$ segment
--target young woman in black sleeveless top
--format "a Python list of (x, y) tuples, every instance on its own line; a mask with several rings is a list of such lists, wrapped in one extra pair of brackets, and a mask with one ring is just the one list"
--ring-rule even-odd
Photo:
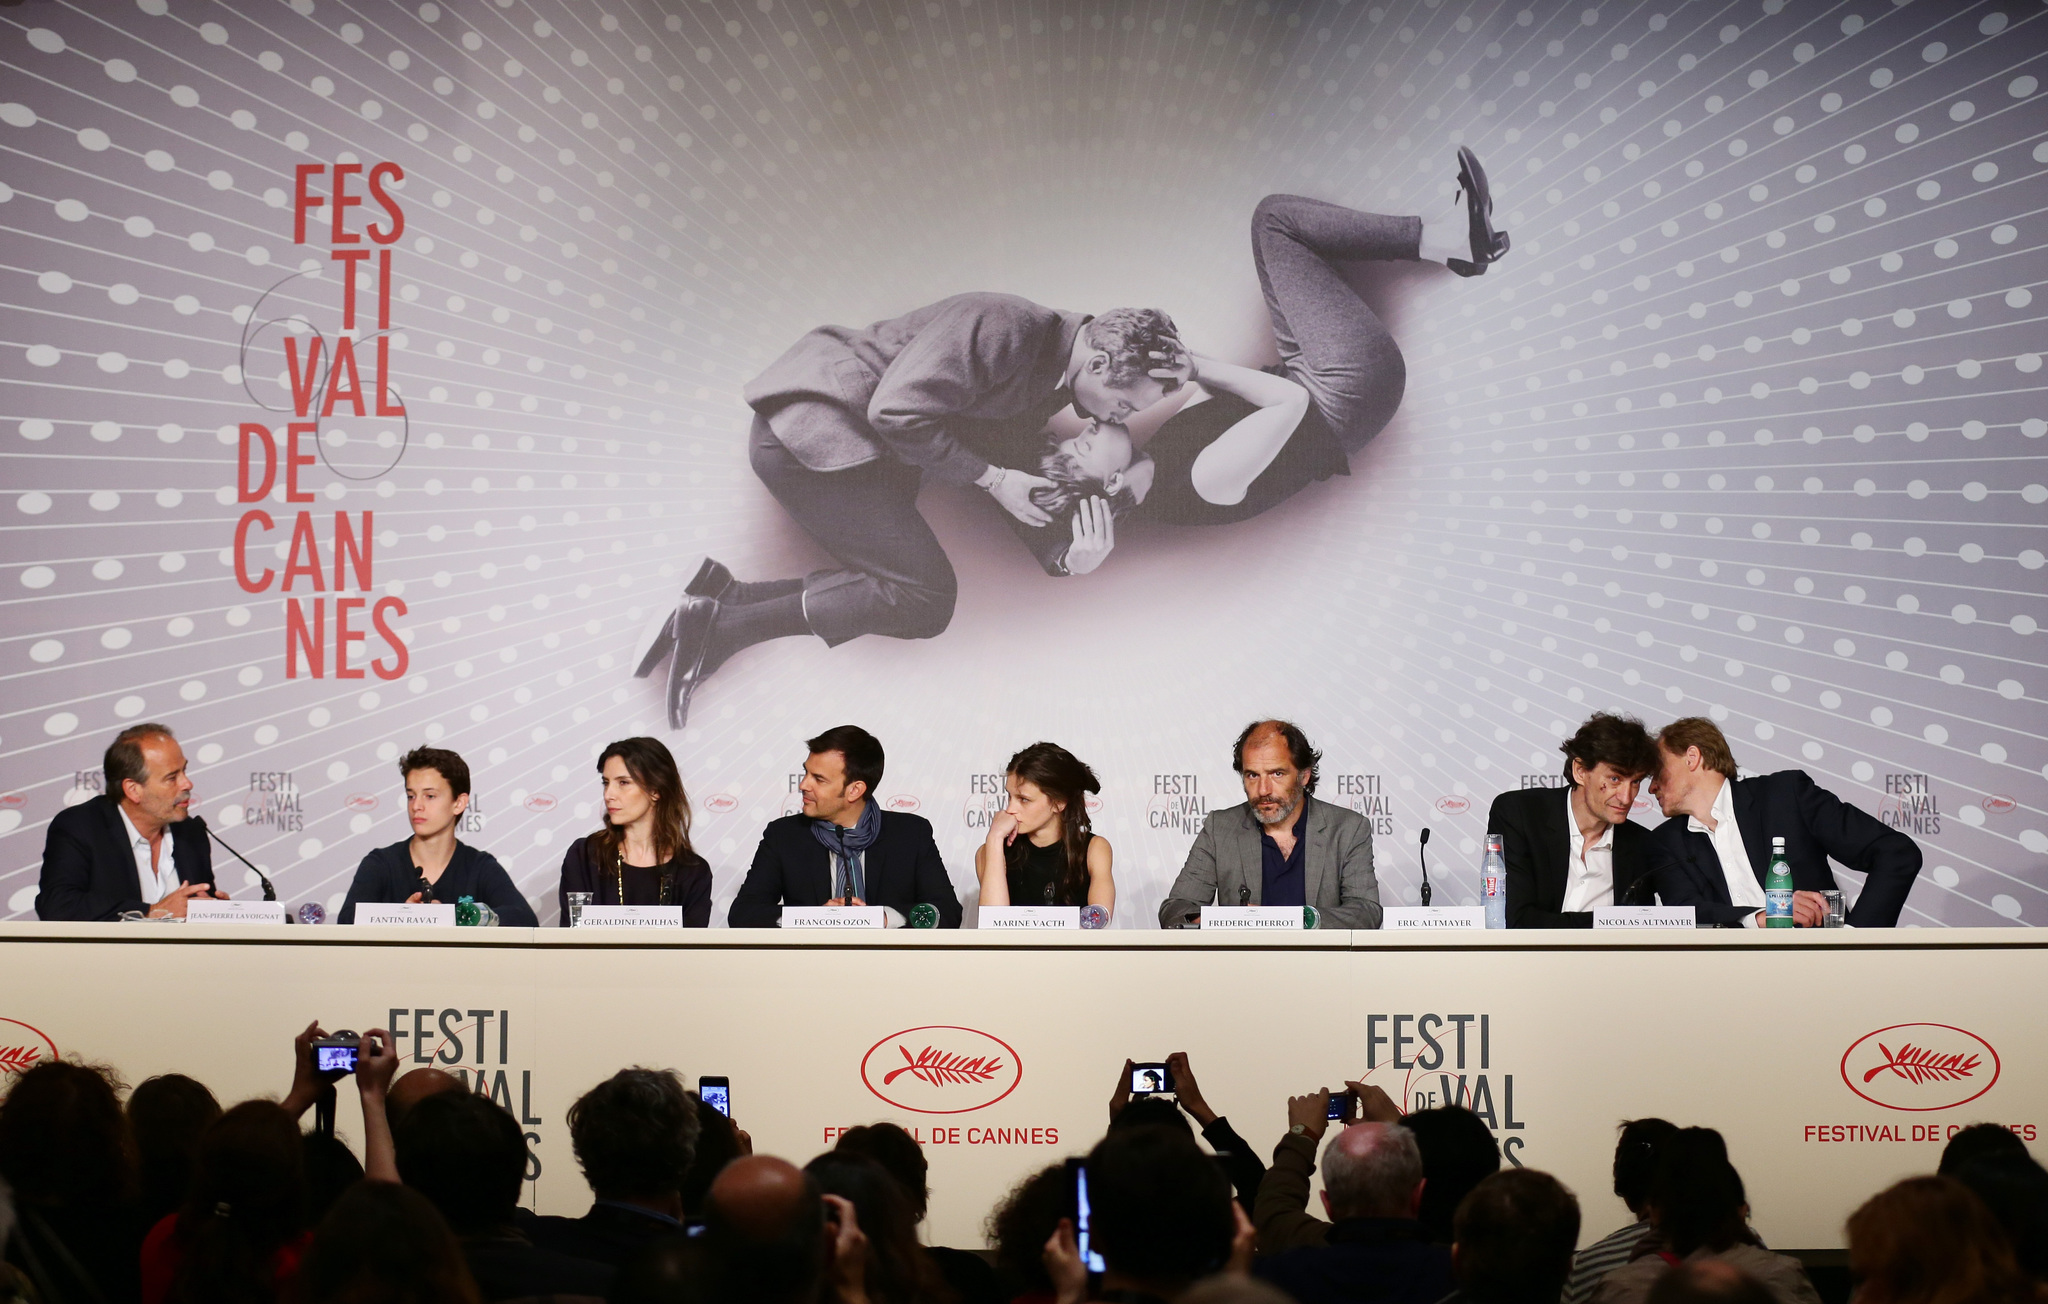
[(989, 834), (975, 861), (981, 885), (980, 904), (992, 906), (1080, 906), (1094, 904), (1113, 911), (1115, 899), (1111, 845), (1093, 832), (1086, 806), (1086, 794), (1100, 792), (1099, 781), (1087, 765), (1056, 744), (1040, 742), (1021, 749), (1007, 765), (1008, 806), (991, 821)]
[(605, 822), (599, 832), (574, 841), (565, 853), (558, 892), (561, 926), (569, 926), (568, 892), (592, 892), (592, 904), (682, 906), (685, 927), (708, 927), (711, 909), (712, 875), (707, 862), (693, 850), (689, 835), (691, 816), (688, 799), (671, 752), (658, 740), (645, 736), (615, 741), (603, 751), (596, 766), (604, 784)]

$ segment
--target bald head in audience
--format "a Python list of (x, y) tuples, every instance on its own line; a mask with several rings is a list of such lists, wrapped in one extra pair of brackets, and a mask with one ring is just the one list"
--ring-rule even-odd
[(1414, 1134), (1399, 1124), (1365, 1122), (1343, 1128), (1327, 1142), (1323, 1157), (1325, 1208), (1333, 1221), (1362, 1218), (1411, 1219), (1417, 1216), (1424, 1187), (1423, 1165)]
[(428, 1097), (451, 1091), (466, 1090), (462, 1081), (453, 1075), (437, 1068), (417, 1068), (396, 1079), (388, 1089), (386, 1100), (386, 1113), (391, 1126), (395, 1129), (412, 1107)]
[(728, 1164), (710, 1186), (705, 1209), (705, 1241), (731, 1296), (769, 1304), (809, 1304), (825, 1286), (827, 1234), (823, 1201), (818, 1187), (809, 1176), (785, 1160), (769, 1156), (745, 1156)]

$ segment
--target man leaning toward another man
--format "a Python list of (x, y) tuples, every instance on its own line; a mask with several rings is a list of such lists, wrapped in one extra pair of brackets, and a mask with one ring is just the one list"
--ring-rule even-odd
[(166, 725), (146, 722), (122, 730), (103, 756), (105, 792), (55, 815), (48, 828), (35, 907), (36, 918), (47, 921), (114, 921), (122, 913), (141, 912), (150, 916), (183, 918), (191, 899), (227, 899), (214, 883), (208, 839), (202, 822), (190, 816), (192, 785), (184, 753)]

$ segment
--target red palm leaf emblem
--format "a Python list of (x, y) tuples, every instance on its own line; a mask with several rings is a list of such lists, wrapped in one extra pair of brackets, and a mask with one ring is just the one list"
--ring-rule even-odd
[(987, 1082), (1004, 1067), (999, 1057), (979, 1056), (971, 1058), (939, 1052), (929, 1045), (914, 1056), (899, 1043), (897, 1049), (907, 1063), (884, 1076), (882, 1085), (887, 1086), (900, 1076), (908, 1074), (920, 1081), (937, 1086)]
[(1903, 1043), (1896, 1053), (1879, 1041), (1878, 1046), (1885, 1060), (1862, 1076), (1866, 1085), (1880, 1074), (1889, 1071), (1916, 1085), (1931, 1081), (1955, 1081), (1971, 1077), (1980, 1063), (1979, 1056), (1954, 1053), (1944, 1055)]
[(0, 1072), (24, 1072), (33, 1066), (41, 1057), (41, 1048), (25, 1046), (0, 1047)]

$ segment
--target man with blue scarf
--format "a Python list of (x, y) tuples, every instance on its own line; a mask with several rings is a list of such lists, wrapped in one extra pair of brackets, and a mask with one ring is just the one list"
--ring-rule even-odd
[(858, 726), (842, 724), (810, 740), (801, 784), (803, 811), (768, 824), (751, 867), (728, 913), (731, 927), (774, 927), (784, 906), (884, 906), (907, 918), (915, 905), (928, 904), (937, 909), (940, 927), (957, 928), (963, 914), (926, 819), (914, 815), (883, 811), (873, 794), (883, 774), (884, 754), (880, 742)]

